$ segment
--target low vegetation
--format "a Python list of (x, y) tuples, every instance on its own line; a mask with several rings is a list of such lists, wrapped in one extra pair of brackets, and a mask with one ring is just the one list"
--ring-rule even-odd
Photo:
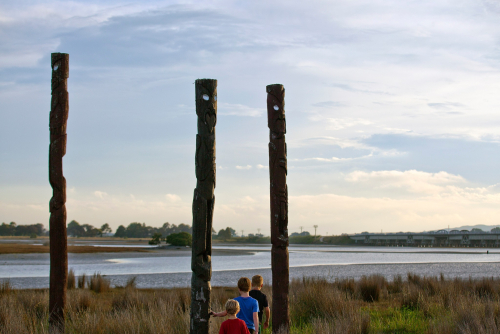
[[(340, 279), (333, 281), (321, 278), (305, 278), (293, 280), (290, 286), (290, 298), (291, 334), (357, 333), (496, 333), (500, 332), (500, 279), (487, 278), (481, 279), (448, 279), (444, 277), (424, 277), (409, 273), (406, 278), (399, 276), (389, 281), (378, 275), (365, 277), (358, 281), (351, 279)], [(110, 287), (105, 277), (96, 274), (86, 279), (86, 284), (68, 290), (67, 333), (189, 333), (190, 288), (171, 289), (135, 289), (135, 279), (131, 279), (125, 287)], [(0, 287), (0, 333), (47, 333), (48, 290), (13, 290), (8, 282), (1, 282)], [(222, 311), (225, 301), (238, 295), (236, 287), (214, 287), (212, 295), (212, 309)], [(216, 334), (223, 319), (217, 317), (211, 321), (211, 333)], [(264, 290), (271, 301), (271, 288), (265, 285)]]
[[(289, 237), (289, 242), (291, 245), (296, 244), (306, 244), (329, 245), (351, 245), (356, 243), (348, 235), (330, 236), (325, 236), (327, 237), (308, 235), (298, 235)], [(229, 237), (223, 234), (222, 238), (220, 235), (214, 236), (214, 243), (220, 242), (229, 243), (239, 243), (246, 244), (244, 243), (265, 244), (270, 244), (270, 237), (252, 235), (252, 236), (239, 237), (235, 236)]]

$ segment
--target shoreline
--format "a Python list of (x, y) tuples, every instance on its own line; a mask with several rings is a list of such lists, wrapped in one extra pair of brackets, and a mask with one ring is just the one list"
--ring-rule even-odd
[[(161, 244), (157, 247), (148, 245), (144, 239), (122, 239), (118, 240), (109, 238), (104, 240), (100, 238), (68, 238), (68, 253), (123, 253), (156, 253), (161, 252), (164, 256), (191, 256), (191, 248)], [(298, 252), (309, 249), (313, 252), (332, 253), (370, 253), (385, 254), (389, 253), (406, 254), (416, 254), (420, 253), (439, 254), (500, 254), (500, 250), (493, 248), (474, 248), (436, 247), (400, 247), (378, 246), (344, 245), (306, 244), (291, 244), (289, 248), (290, 252)], [(38, 238), (34, 239), (14, 237), (0, 237), (0, 255), (11, 254), (26, 254), (49, 253), (48, 238)], [(215, 243), (212, 250), (214, 255), (222, 256), (227, 255), (248, 255), (258, 252), (271, 252), (271, 245), (265, 244), (251, 244)]]
[[(363, 264), (321, 265), (294, 267), (290, 267), (290, 280), (306, 277), (320, 277), (332, 282), (339, 279), (348, 279), (360, 280), (363, 276), (374, 275), (374, 274), (383, 276), (387, 279), (391, 279), (399, 275), (406, 277), (408, 273), (416, 273), (422, 276), (438, 276), (442, 274), (449, 278), (481, 278), (500, 277), (498, 270), (499, 262), (473, 262), (467, 263), (459, 262), (457, 263), (417, 263)], [(190, 286), (191, 272), (179, 272), (177, 273), (157, 273), (135, 274), (131, 273), (111, 275), (102, 275), (111, 281), (112, 286), (124, 286), (129, 278), (136, 277), (137, 287), (143, 289), (156, 289), (185, 288)], [(246, 269), (213, 271), (211, 285), (215, 287), (234, 286), (239, 278), (244, 276), (249, 277), (258, 274), (264, 277), (265, 284), (270, 284), (272, 277), (271, 268), (263, 268), (259, 269)], [(45, 277), (20, 277), (0, 278), (0, 282), (9, 281), (14, 289), (43, 289), (49, 286), (49, 276)], [(93, 272), (86, 272), (87, 277), (93, 274)]]

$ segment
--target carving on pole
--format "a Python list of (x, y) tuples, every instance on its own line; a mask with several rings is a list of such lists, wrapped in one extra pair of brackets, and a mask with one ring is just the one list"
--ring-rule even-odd
[(210, 283), (212, 271), (211, 263), (212, 243), (212, 224), (214, 204), (214, 194), (216, 170), (215, 157), (215, 127), (217, 119), (217, 80), (209, 79), (199, 79), (195, 81), (196, 99), (196, 109), (198, 133), (196, 137), (195, 171), (196, 171), (197, 185), (194, 191), (193, 208), (193, 224), (192, 259), (191, 266), (192, 272), (191, 287), (190, 334), (209, 334), (211, 287)]
[(52, 73), (51, 90), (52, 97), (51, 101), (50, 122), (49, 170), (49, 181), (53, 190), (53, 195), (50, 201), (50, 265), (49, 322), (51, 332), (64, 332), (64, 313), (66, 298), (67, 274), (68, 267), (67, 254), (66, 209), (65, 205), (66, 199), (66, 181), (63, 175), (63, 157), (66, 152), (66, 130), (69, 107), (67, 85), (67, 80), (69, 76), (69, 55), (61, 53), (51, 53), (51, 60)]
[(270, 131), (269, 154), (270, 192), (271, 220), (271, 238), (272, 248), (271, 252), (272, 272), (272, 288), (273, 300), (272, 325), (274, 333), (289, 333), (289, 264), (288, 245), (289, 241), (288, 236), (288, 193), (286, 181), (287, 173), (287, 149), (285, 139), (286, 127), (285, 112), (284, 108), (285, 104), (284, 100), (285, 92), (283, 85), (276, 84), (266, 86), (267, 96), (268, 124)]

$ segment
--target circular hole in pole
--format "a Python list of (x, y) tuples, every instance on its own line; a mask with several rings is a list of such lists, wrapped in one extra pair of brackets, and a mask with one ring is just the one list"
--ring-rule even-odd
[(215, 95), (214, 97), (214, 101), (217, 101), (217, 96)]
[(203, 94), (202, 98), (204, 99), (202, 100), (208, 101), (209, 100), (209, 96), (207, 94)]
[(278, 111), (279, 109), (278, 105), (274, 105), (274, 110)]
[(59, 67), (59, 63), (55, 63), (57, 64), (54, 64), (53, 69), (55, 71), (57, 71)]

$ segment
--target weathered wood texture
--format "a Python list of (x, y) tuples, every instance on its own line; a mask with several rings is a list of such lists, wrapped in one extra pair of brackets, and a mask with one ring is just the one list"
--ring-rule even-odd
[(271, 220), (271, 235), (272, 251), (271, 249), (273, 307), (272, 318), (272, 322), (273, 332), (289, 333), (289, 279), (288, 232), (288, 193), (286, 180), (287, 174), (287, 150), (285, 138), (286, 128), (285, 112), (284, 108), (285, 104), (285, 91), (283, 86), (279, 84), (275, 84), (266, 86), (267, 96), (268, 124), (270, 131), (269, 154), (270, 192)]
[(215, 127), (217, 119), (217, 80), (209, 79), (199, 79), (195, 81), (196, 99), (196, 108), (198, 132), (196, 140), (195, 168), (197, 181), (197, 185), (194, 191), (193, 208), (193, 226), (192, 259), (191, 299), (190, 334), (209, 334), (211, 288), (210, 282), (212, 271), (211, 261), (212, 245), (212, 223), (215, 197), (214, 192), (216, 177), (215, 150)]
[(49, 180), (53, 190), (53, 195), (50, 201), (50, 278), (49, 309), (50, 313), (49, 320), (51, 332), (64, 332), (64, 311), (66, 299), (67, 274), (68, 270), (66, 222), (66, 181), (63, 175), (63, 157), (66, 151), (66, 142), (67, 138), (66, 131), (69, 107), (67, 85), (67, 80), (69, 76), (69, 54), (53, 53), (51, 57), (52, 76), (51, 87), (52, 97), (51, 101), (50, 122), (49, 173)]

